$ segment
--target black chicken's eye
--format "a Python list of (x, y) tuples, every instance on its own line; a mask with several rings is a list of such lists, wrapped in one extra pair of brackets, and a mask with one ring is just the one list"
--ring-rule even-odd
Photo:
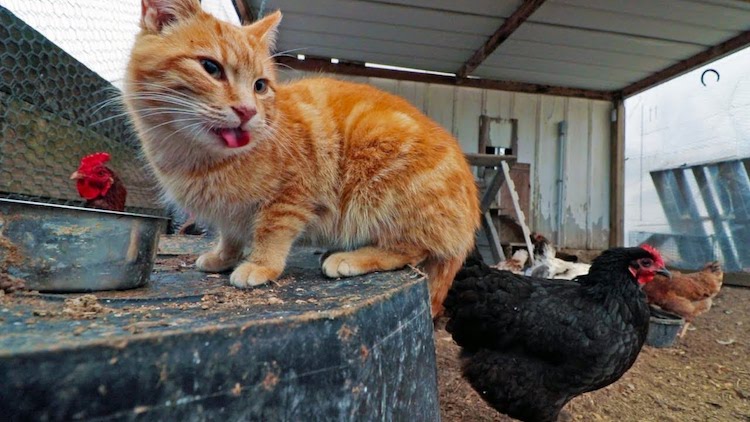
[(653, 263), (653, 261), (649, 259), (643, 259), (641, 265), (644, 267), (650, 267)]
[(267, 92), (268, 88), (268, 80), (266, 79), (261, 78), (261, 79), (256, 80), (254, 84), (254, 89), (256, 93), (261, 94)]
[(224, 75), (223, 69), (219, 63), (213, 60), (209, 59), (200, 59), (200, 63), (203, 68), (208, 74), (216, 79), (223, 79)]

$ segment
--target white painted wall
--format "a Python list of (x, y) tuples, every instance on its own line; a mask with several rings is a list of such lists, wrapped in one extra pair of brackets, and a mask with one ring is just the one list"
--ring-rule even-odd
[[(609, 231), (609, 120), (611, 105), (607, 102), (426, 84), (373, 78), (348, 78), (371, 84), (406, 98), (456, 136), (466, 152), (477, 152), (480, 114), (519, 119), (519, 161), (531, 164), (532, 214), (529, 219), (531, 227), (557, 240), (557, 203), (558, 145), (557, 124), (566, 119), (569, 123), (566, 153), (561, 244), (568, 247), (601, 249), (607, 246)], [(97, 73), (117, 86), (121, 86), (126, 62), (139, 23), (140, 0), (0, 0), (0, 5), (7, 8)], [(239, 22), (230, 0), (202, 0), (203, 7), (226, 21)], [(301, 73), (284, 71), (287, 78), (301, 77)]]
[[(650, 171), (677, 167), (686, 164), (698, 164), (737, 158), (750, 157), (750, 49), (745, 49), (626, 100), (625, 203), (625, 229), (626, 241), (632, 244), (629, 234), (638, 231), (662, 233), (669, 233), (670, 229), (650, 176)], [(707, 74), (705, 79), (706, 87), (701, 84), (701, 76), (706, 69), (714, 69), (720, 73), (720, 79), (716, 81), (715, 75)], [(707, 230), (712, 234), (712, 226), (706, 225)]]

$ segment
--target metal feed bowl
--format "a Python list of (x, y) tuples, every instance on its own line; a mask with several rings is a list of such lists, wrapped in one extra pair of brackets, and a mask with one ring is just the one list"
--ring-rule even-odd
[(5, 199), (0, 199), (0, 271), (24, 280), (27, 288), (46, 292), (78, 292), (108, 290), (119, 290), (140, 287), (148, 282), (156, 254), (159, 236), (166, 226), (166, 219), (158, 217), (119, 212)]

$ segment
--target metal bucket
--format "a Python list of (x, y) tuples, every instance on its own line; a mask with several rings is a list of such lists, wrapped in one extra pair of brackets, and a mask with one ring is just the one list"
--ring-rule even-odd
[(685, 323), (683, 318), (673, 313), (651, 306), (649, 311), (651, 312), (649, 329), (646, 341), (647, 345), (658, 348), (664, 348), (671, 347), (675, 342), (680, 331)]
[(46, 292), (78, 292), (108, 290), (120, 290), (140, 287), (148, 282), (156, 254), (159, 236), (165, 229), (167, 220), (159, 217), (94, 209), (4, 199), (0, 199), (0, 271), (24, 280), (27, 288)]

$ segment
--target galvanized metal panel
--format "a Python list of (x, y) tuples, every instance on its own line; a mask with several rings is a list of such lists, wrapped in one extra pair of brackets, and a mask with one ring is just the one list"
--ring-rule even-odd
[(360, 57), (366, 57), (367, 53), (389, 54), (434, 60), (438, 58), (452, 62), (461, 62), (467, 54), (471, 54), (473, 50), (469, 48), (460, 49), (417, 44), (409, 44), (405, 42), (388, 41), (322, 33), (312, 33), (299, 31), (291, 29), (279, 33), (279, 40), (282, 44), (305, 45), (309, 43), (313, 45), (332, 47), (359, 52)]
[(380, 3), (397, 4), (424, 8), (443, 11), (457, 12), (472, 15), (480, 14), (498, 17), (507, 17), (518, 7), (520, 2), (517, 0), (478, 0), (466, 1), (444, 0), (365, 0), (374, 3)]
[(555, 73), (554, 66), (535, 69), (518, 69), (498, 67), (493, 67), (482, 65), (472, 74), (481, 77), (503, 80), (562, 86), (607, 90), (612, 90), (621, 87), (621, 82), (609, 80), (599, 74), (595, 74), (575, 76)]
[[(369, 2), (345, 0), (310, 0), (306, 1), (288, 0), (270, 0), (265, 2), (265, 11), (277, 9), (308, 15), (334, 17), (347, 20), (384, 23), (393, 26), (396, 32), (400, 26), (431, 29), (472, 34), (483, 34), (489, 36), (499, 27), (503, 20), (495, 17), (485, 16), (480, 13), (475, 14), (453, 13), (428, 8), (424, 8), (379, 2)], [(250, 2), (257, 11), (262, 0), (253, 0)], [(281, 31), (285, 28), (282, 22)], [(330, 28), (334, 33), (336, 28)]]
[(583, 64), (653, 73), (671, 65), (674, 61), (669, 59), (651, 56), (643, 56), (631, 53), (624, 53), (601, 50), (594, 50), (590, 48), (576, 47), (531, 41), (521, 40), (508, 40), (499, 47), (497, 53), (489, 57), (484, 63), (489, 66), (501, 66), (505, 61), (505, 55), (509, 55)]
[[(588, 64), (582, 64), (577, 62), (571, 61), (558, 60), (550, 58), (535, 58), (504, 54), (498, 62), (500, 68), (507, 68), (523, 70), (545, 70), (550, 73), (578, 77), (585, 75), (590, 75), (595, 76), (595, 79), (621, 83), (625, 81), (637, 80), (643, 77), (648, 76), (649, 72), (638, 71)], [(495, 65), (488, 63), (482, 67), (493, 68)]]
[[(549, 0), (472, 74), (485, 78), (603, 90), (617, 90), (696, 54), (745, 30), (750, 19), (750, 8), (739, 2), (693, 2), (670, 0), (635, 0), (624, 2), (613, 0)], [(304, 54), (454, 73), (518, 6), (518, 1), (504, 0), (500, 1), (480, 0), (469, 2), (414, 0), (310, 0), (303, 2), (288, 0), (269, 0), (265, 5), (265, 11), (279, 8), (290, 17), (282, 22), (279, 50), (304, 48)], [(257, 10), (262, 0), (252, 0)]]
[[(404, 56), (385, 53), (367, 53), (367, 58), (371, 63), (384, 64), (421, 69), (431, 69), (435, 71), (440, 71), (451, 72), (455, 66), (460, 66), (460, 62), (455, 61), (428, 59), (416, 57), (412, 55)], [(296, 50), (291, 54), (297, 54), (320, 55), (327, 57), (357, 61), (362, 61), (362, 51), (346, 49), (338, 47), (332, 47), (318, 46), (309, 42), (304, 44), (306, 48), (302, 50)]]
[[(588, 0), (554, 0), (554, 3), (613, 12), (618, 14), (622, 14), (626, 17), (633, 16), (638, 16), (654, 18), (660, 20), (667, 25), (672, 25), (676, 23), (693, 25), (694, 31), (702, 27), (742, 31), (746, 30), (750, 19), (750, 7), (738, 1), (728, 1), (721, 4), (713, 4), (703, 1), (647, 0), (599, 0), (595, 2)], [(744, 6), (744, 10), (736, 6)]]
[[(700, 44), (706, 47), (717, 44), (735, 35), (737, 31), (727, 30), (704, 26), (699, 28), (688, 22), (681, 22), (669, 12), (674, 6), (663, 9), (660, 17), (649, 17), (626, 13), (621, 7), (615, 11), (610, 11), (598, 9), (598, 2), (589, 1), (584, 7), (572, 6), (551, 1), (544, 4), (530, 19), (534, 22), (579, 28), (605, 32), (636, 35), (643, 38), (665, 39), (687, 43)], [(630, 1), (621, 3), (641, 3), (649, 0), (642, 0), (638, 2)], [(696, 37), (696, 32), (700, 32), (700, 37)]]
[(608, 51), (664, 58), (677, 61), (701, 52), (704, 48), (697, 43), (684, 43), (661, 39), (645, 39), (634, 35), (622, 34), (610, 32), (600, 32), (572, 27), (556, 26), (531, 22), (527, 22), (516, 31), (510, 39), (515, 40), (535, 41), (555, 45), (563, 45), (590, 49), (594, 51)]
[(281, 31), (282, 36), (286, 29), (317, 33), (328, 33), (335, 32), (335, 34), (353, 37), (406, 42), (406, 43), (442, 46), (453, 48), (470, 48), (481, 45), (487, 39), (485, 34), (471, 34), (441, 30), (421, 28), (400, 25), (396, 31), (391, 23), (385, 23), (358, 21), (325, 16), (310, 15), (282, 10), (283, 16)]

